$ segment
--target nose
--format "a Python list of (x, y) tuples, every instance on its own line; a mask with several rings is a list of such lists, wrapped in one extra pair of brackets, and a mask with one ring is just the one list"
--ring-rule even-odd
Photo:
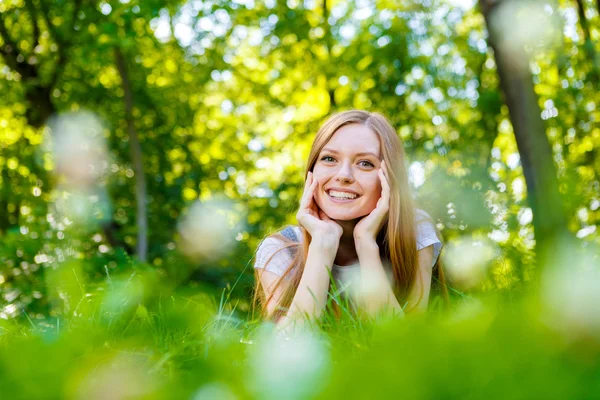
[(339, 168), (335, 177), (335, 181), (345, 183), (352, 183), (354, 180), (350, 166), (346, 163), (344, 163)]

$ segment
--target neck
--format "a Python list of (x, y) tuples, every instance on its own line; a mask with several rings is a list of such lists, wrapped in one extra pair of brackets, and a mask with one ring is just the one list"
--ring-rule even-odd
[(350, 265), (358, 260), (353, 234), (355, 227), (360, 220), (360, 218), (348, 221), (335, 220), (335, 222), (341, 226), (343, 230), (343, 233), (340, 239), (338, 250), (334, 263), (338, 265)]

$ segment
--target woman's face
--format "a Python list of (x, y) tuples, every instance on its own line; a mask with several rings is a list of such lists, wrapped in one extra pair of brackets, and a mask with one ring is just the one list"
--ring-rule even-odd
[(315, 199), (319, 208), (333, 220), (346, 221), (353, 220), (367, 215), (374, 209), (381, 194), (381, 183), (378, 176), (381, 159), (380, 142), (379, 138), (369, 127), (359, 124), (351, 124), (340, 128), (323, 148), (318, 156), (313, 169), (313, 176), (320, 182), (315, 192)]

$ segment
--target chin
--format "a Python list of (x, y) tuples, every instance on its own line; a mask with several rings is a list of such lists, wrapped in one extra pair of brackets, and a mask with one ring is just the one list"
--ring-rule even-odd
[(376, 207), (369, 207), (369, 204), (359, 202), (352, 206), (332, 204), (332, 202), (317, 196), (316, 201), (317, 205), (330, 219), (338, 221), (350, 221), (358, 219), (367, 215)]
[(328, 217), (333, 220), (340, 221), (350, 221), (355, 220), (369, 214), (369, 212), (351, 212), (343, 210), (337, 209), (332, 209), (334, 210), (328, 209), (330, 210), (323, 210)]

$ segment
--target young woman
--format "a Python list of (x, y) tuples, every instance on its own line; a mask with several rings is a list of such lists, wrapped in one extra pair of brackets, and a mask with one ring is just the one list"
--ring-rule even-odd
[(324, 311), (332, 284), (337, 291), (337, 298), (347, 297), (357, 308), (372, 316), (386, 310), (399, 314), (427, 310), (433, 275), (447, 302), (447, 293), (442, 269), (438, 265), (438, 257), (442, 247), (434, 225), (428, 215), (414, 206), (406, 169), (404, 151), (397, 133), (383, 115), (359, 110), (350, 110), (333, 115), (322, 125), (315, 138), (307, 163), (305, 187), (296, 217), (299, 225), (287, 227), (262, 241), (257, 250), (254, 266), (256, 273), (255, 305), (259, 303), (263, 315), (285, 325), (290, 322), (303, 320), (307, 317), (318, 318)]

